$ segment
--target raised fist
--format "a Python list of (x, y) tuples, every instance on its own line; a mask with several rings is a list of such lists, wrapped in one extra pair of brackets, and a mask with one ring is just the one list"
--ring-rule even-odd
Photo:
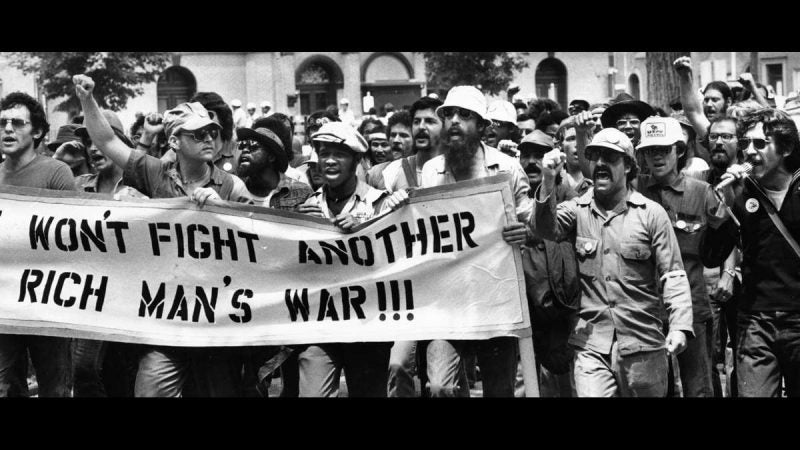
[(545, 180), (550, 179), (554, 180), (561, 171), (566, 160), (566, 154), (560, 151), (560, 149), (556, 148), (546, 153), (543, 158), (542, 163), (542, 175)]
[(583, 111), (574, 116), (574, 122), (576, 127), (580, 130), (589, 131), (594, 130), (597, 124), (593, 115), (590, 111)]
[(673, 64), (674, 69), (680, 74), (690, 74), (692, 70), (691, 62), (691, 58), (687, 56), (683, 56), (676, 59)]
[(73, 76), (73, 82), (75, 85), (76, 91), (76, 95), (82, 100), (89, 98), (92, 94), (95, 84), (93, 80), (88, 76), (81, 74)]
[(742, 85), (743, 87), (751, 92), (755, 90), (756, 84), (752, 74), (747, 72), (740, 74), (738, 80)]

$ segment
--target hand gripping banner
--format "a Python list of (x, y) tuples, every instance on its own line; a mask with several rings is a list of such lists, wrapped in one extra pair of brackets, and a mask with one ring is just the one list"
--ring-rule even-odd
[(519, 251), (502, 240), (502, 227), (515, 218), (513, 198), (506, 175), (411, 192), (411, 203), (344, 234), (328, 221), (299, 214), (237, 204), (197, 206), (185, 199), (135, 200), (116, 201), (101, 195), (0, 186), (0, 333), (44, 335), (175, 346), (227, 346), (441, 339), (485, 339), (498, 336), (530, 337), (530, 324)]

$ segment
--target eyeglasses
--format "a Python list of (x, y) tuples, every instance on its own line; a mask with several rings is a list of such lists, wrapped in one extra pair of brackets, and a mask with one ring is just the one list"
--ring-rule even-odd
[(471, 119), (477, 115), (474, 112), (470, 110), (462, 108), (458, 108), (452, 107), (454, 108), (448, 108), (442, 109), (442, 116), (446, 119), (450, 119), (457, 113), (462, 119), (467, 120)]
[(216, 129), (209, 129), (200, 129), (189, 132), (181, 133), (183, 135), (191, 137), (194, 141), (199, 142), (203, 142), (210, 136), (212, 140), (216, 139), (219, 135), (219, 131)]
[(245, 140), (239, 142), (239, 149), (242, 150), (248, 150), (253, 151), (258, 149), (262, 147), (262, 144), (257, 141), (251, 140)]
[(672, 150), (672, 146), (653, 146), (647, 147), (642, 149), (645, 155), (653, 157), (664, 157), (668, 155)]
[(750, 146), (751, 142), (756, 150), (761, 150), (765, 148), (768, 142), (764, 139), (758, 138), (742, 138), (738, 140), (738, 149), (742, 151), (746, 150)]
[(642, 122), (638, 119), (632, 119), (624, 120), (626, 119), (621, 119), (616, 121), (616, 126), (619, 128), (624, 127), (628, 125), (635, 127), (639, 126)]
[(7, 119), (9, 118), (0, 118), (0, 128), (7, 128), (9, 121), (14, 129), (19, 129), (32, 123), (23, 119), (17, 118)]
[(605, 148), (590, 147), (585, 149), (585, 156), (587, 160), (594, 161), (598, 161), (602, 157), (603, 161), (608, 163), (613, 164), (617, 163), (623, 155), (623, 154), (617, 151), (611, 149)]
[(720, 138), (725, 142), (730, 142), (735, 136), (734, 134), (726, 133), (721, 133), (719, 134), (715, 133), (711, 133), (707, 136), (709, 137), (709, 141), (714, 142), (718, 140)]

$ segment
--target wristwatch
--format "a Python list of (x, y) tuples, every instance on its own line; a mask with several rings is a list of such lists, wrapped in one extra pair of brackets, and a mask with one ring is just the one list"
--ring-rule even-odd
[(735, 270), (731, 269), (724, 269), (723, 271), (728, 274), (733, 278), (736, 278), (736, 274)]

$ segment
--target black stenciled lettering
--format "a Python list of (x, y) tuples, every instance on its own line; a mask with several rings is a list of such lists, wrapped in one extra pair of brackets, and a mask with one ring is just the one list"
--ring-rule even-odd
[(297, 290), (285, 289), (285, 302), (290, 315), (291, 322), (296, 322), (298, 315), (302, 316), (303, 322), (308, 321), (310, 308), (309, 308), (307, 287), (300, 290), (300, 296)]
[(252, 317), (251, 308), (247, 302), (238, 300), (241, 297), (252, 298), (253, 292), (249, 289), (238, 289), (234, 294), (231, 302), (233, 307), (242, 311), (244, 315), (241, 317), (235, 314), (228, 314), (231, 320), (236, 323), (246, 323), (250, 321)]
[(127, 222), (113, 221), (107, 221), (106, 224), (107, 228), (114, 230), (115, 237), (117, 244), (118, 250), (120, 254), (126, 254), (126, 248), (124, 239), (123, 230), (129, 229), (129, 226)]
[[(77, 226), (75, 220), (70, 218), (64, 218), (59, 220), (56, 224), (54, 232), (55, 232), (55, 241), (56, 245), (60, 250), (72, 252), (79, 248), (79, 243), (77, 235)], [(66, 225), (69, 238), (69, 245), (65, 245), (63, 238), (63, 229)]]
[[(466, 242), (470, 248), (474, 248), (478, 246), (473, 240), (469, 234), (474, 231), (475, 227), (475, 223), (474, 216), (469, 212), (461, 212), (459, 215), (460, 219), (464, 220), (469, 224), (460, 228), (462, 237)], [(461, 245), (459, 243), (459, 249), (461, 249)]]
[(354, 297), (349, 297), (349, 303), (357, 318), (361, 319), (365, 319), (366, 317), (363, 311), (362, 306), (366, 300), (366, 290), (361, 286), (350, 286), (349, 289), (350, 293), (355, 293)]
[(87, 274), (79, 305), (80, 310), (85, 310), (88, 302), (88, 297), (91, 295), (95, 296), (95, 311), (102, 312), (102, 309), (106, 292), (108, 277), (104, 276), (100, 276), (100, 284), (97, 288), (93, 288), (92, 284), (94, 276), (91, 274)]
[(151, 242), (153, 254), (155, 256), (160, 256), (160, 249), (159, 242), (170, 242), (170, 238), (169, 235), (160, 235), (157, 230), (169, 230), (170, 228), (169, 223), (163, 222), (159, 222), (157, 223), (149, 223), (148, 225), (150, 233)]
[(165, 295), (165, 283), (160, 283), (154, 298), (151, 293), (146, 281), (142, 281), (142, 287), (140, 305), (138, 313), (139, 317), (145, 317), (145, 313), (152, 317), (154, 313), (156, 318), (161, 318), (163, 314)]
[(208, 323), (215, 323), (215, 309), (217, 301), (218, 292), (218, 288), (215, 287), (211, 288), (211, 297), (209, 298), (206, 294), (205, 290), (198, 285), (195, 290), (196, 295), (196, 299), (192, 317), (192, 322), (199, 322), (200, 310), (204, 312), (206, 319)]
[(37, 243), (39, 243), (44, 250), (49, 250), (49, 239), (48, 239), (50, 227), (54, 219), (53, 217), (48, 217), (45, 223), (45, 219), (39, 220), (37, 215), (32, 215), (29, 230), (29, 236), (31, 247), (35, 251), (38, 247)]
[[(358, 237), (353, 237), (348, 240), (351, 256), (354, 262), (359, 265), (368, 267), (374, 265), (375, 260), (371, 240), (365, 236), (360, 236)], [(365, 257), (363, 259), (358, 246), (359, 241), (363, 243)]]
[(103, 233), (102, 222), (100, 221), (94, 221), (94, 230), (92, 230), (87, 219), (82, 219), (81, 224), (80, 235), (82, 244), (85, 251), (91, 251), (90, 240), (100, 253), (106, 253), (106, 246)]
[(42, 298), (42, 303), (44, 304), (48, 303), (49, 298), (51, 289), (52, 288), (56, 273), (55, 271), (49, 271), (46, 282), (45, 281), (45, 286)]
[(211, 244), (208, 242), (201, 242), (200, 244), (201, 252), (198, 252), (196, 247), (197, 241), (196, 233), (207, 235), (209, 235), (208, 228), (201, 224), (190, 224), (186, 231), (189, 242), (188, 249), (188, 253), (192, 258), (199, 259), (204, 259), (210, 257), (211, 253)]
[(337, 321), (339, 320), (337, 311), (336, 310), (334, 302), (334, 298), (326, 289), (322, 289), (320, 295), (320, 307), (317, 319), (317, 321), (322, 321), (326, 317), (330, 317), (332, 320)]
[(306, 264), (309, 259), (313, 262), (317, 264), (322, 264), (321, 258), (308, 246), (306, 242), (301, 240), (298, 245), (299, 253), (299, 264)]
[(407, 258), (411, 258), (413, 254), (413, 244), (418, 241), (421, 246), (421, 251), (420, 255), (425, 255), (427, 251), (427, 235), (426, 231), (425, 220), (420, 218), (421, 219), (417, 219), (418, 232), (413, 234), (408, 223), (406, 222), (401, 222), (401, 229), (405, 245)]
[(385, 247), (387, 258), (387, 263), (393, 263), (395, 259), (393, 248), (393, 245), (390, 234), (398, 230), (396, 225), (393, 224), (376, 233), (376, 238), (382, 239)]
[(318, 243), (323, 252), (325, 256), (325, 263), (329, 265), (333, 263), (333, 253), (335, 253), (339, 258), (342, 265), (348, 265), (348, 257), (347, 250), (345, 244), (343, 240), (335, 240), (336, 246), (334, 247), (333, 245), (323, 241), (319, 241)]
[[(442, 241), (450, 237), (450, 231), (445, 229), (440, 229), (435, 238), (436, 241), (439, 241), (441, 253), (448, 253), (453, 252), (453, 244), (446, 244), (442, 245)], [(435, 217), (439, 224), (445, 223), (449, 221), (449, 216), (445, 215), (440, 215)], [(436, 247), (436, 244), (433, 245)]]
[(74, 284), (79, 285), (81, 281), (81, 277), (77, 273), (69, 272), (63, 272), (58, 278), (55, 288), (53, 302), (58, 305), (65, 307), (70, 307), (76, 302), (76, 297), (71, 296), (64, 300), (61, 296), (65, 281), (69, 278)]
[(237, 235), (242, 238), (245, 239), (247, 247), (249, 260), (252, 264), (257, 262), (256, 258), (254, 245), (253, 242), (259, 239), (258, 235), (241, 231), (237, 231)]
[(222, 260), (222, 247), (228, 247), (230, 251), (231, 261), (238, 261), (238, 256), (235, 238), (233, 230), (226, 228), (228, 239), (222, 239), (219, 227), (213, 226), (212, 229), (212, 235), (214, 247), (215, 259)]
[(178, 284), (174, 297), (172, 306), (167, 316), (167, 320), (173, 320), (177, 315), (180, 319), (187, 322), (189, 313), (188, 306), (188, 302), (185, 295), (183, 286)]

